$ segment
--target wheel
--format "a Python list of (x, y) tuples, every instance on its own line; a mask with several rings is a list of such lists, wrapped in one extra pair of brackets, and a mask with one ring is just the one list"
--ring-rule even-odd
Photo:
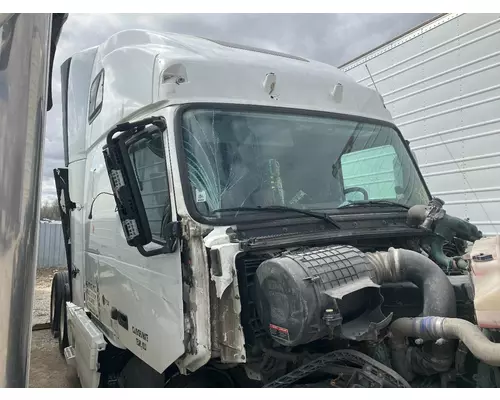
[(69, 300), (69, 284), (65, 284), (62, 295), (60, 299), (60, 308), (59, 317), (58, 330), (59, 350), (64, 357), (64, 349), (69, 346), (69, 342), (67, 328), (67, 314), (66, 301)]
[(65, 285), (69, 283), (69, 276), (67, 271), (62, 271), (55, 274), (52, 281), (51, 291), (50, 314), (50, 326), (53, 337), (57, 338), (59, 334), (59, 328), (61, 315), (61, 297), (65, 292)]

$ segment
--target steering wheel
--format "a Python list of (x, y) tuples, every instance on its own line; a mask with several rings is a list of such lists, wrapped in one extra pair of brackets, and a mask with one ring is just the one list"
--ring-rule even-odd
[(369, 198), (368, 193), (364, 188), (358, 187), (351, 187), (344, 190), (344, 194), (346, 194), (354, 192), (359, 192), (363, 194), (364, 200), (368, 200)]

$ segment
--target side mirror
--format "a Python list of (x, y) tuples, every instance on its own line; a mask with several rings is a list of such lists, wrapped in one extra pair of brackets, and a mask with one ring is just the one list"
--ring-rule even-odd
[[(143, 256), (151, 256), (174, 252), (177, 247), (178, 240), (180, 236), (180, 227), (178, 221), (171, 221), (171, 214), (168, 220), (161, 218), (160, 226), (161, 234), (153, 234), (143, 198), (143, 185), (139, 185), (137, 170), (132, 162), (129, 149), (141, 142), (146, 142), (144, 148), (152, 151), (158, 157), (162, 156), (165, 164), (164, 151), (161, 145), (151, 149), (154, 139), (160, 139), (162, 145), (161, 137), (166, 127), (166, 123), (163, 117), (152, 117), (137, 122), (120, 124), (107, 134), (107, 142), (103, 149), (103, 153), (107, 170), (121, 223), (128, 246), (136, 247)], [(170, 212), (170, 202), (167, 185), (165, 190), (167, 202), (163, 207)], [(164, 176), (159, 176), (167, 181), (167, 175), (165, 170)]]

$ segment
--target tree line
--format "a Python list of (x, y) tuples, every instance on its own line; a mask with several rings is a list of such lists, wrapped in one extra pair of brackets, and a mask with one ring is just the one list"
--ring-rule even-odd
[(43, 202), (40, 209), (40, 219), (44, 219), (55, 220), (59, 221), (60, 220), (60, 216), (58, 203), (57, 199), (53, 199), (55, 200), (47, 201)]

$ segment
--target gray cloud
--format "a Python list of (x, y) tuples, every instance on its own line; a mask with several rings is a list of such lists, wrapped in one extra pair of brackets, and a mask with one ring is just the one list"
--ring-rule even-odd
[(173, 32), (200, 36), (286, 52), (338, 66), (431, 18), (435, 14), (70, 14), (62, 33), (56, 54), (53, 78), (53, 92), (54, 106), (47, 116), (47, 122), (44, 159), (42, 197), (46, 200), (55, 197), (52, 169), (63, 165), (63, 158), (60, 80), (59, 65), (74, 53), (101, 43), (112, 34), (125, 29), (148, 29), (162, 32)]

